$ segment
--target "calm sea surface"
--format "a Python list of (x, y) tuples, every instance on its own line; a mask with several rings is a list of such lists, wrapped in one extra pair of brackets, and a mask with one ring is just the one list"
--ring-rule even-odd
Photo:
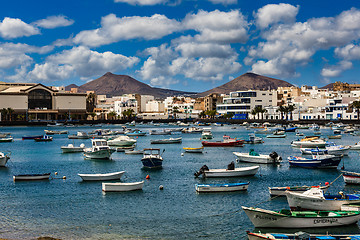
[[(265, 143), (261, 144), (227, 148), (206, 148), (203, 154), (183, 153), (182, 147), (201, 147), (201, 134), (175, 134), (171, 137), (181, 136), (183, 140), (182, 144), (159, 145), (150, 145), (150, 139), (170, 138), (167, 136), (148, 136), (138, 137), (137, 149), (152, 147), (159, 147), (166, 150), (163, 155), (163, 170), (151, 171), (142, 170), (141, 155), (127, 155), (116, 151), (112, 156), (112, 161), (84, 160), (82, 153), (62, 154), (60, 147), (74, 142), (65, 135), (54, 135), (53, 142), (35, 142), (31, 140), (21, 140), (21, 136), (44, 134), (44, 129), (61, 130), (68, 130), (70, 135), (80, 131), (91, 132), (96, 127), (84, 126), (71, 127), (0, 127), (0, 132), (10, 132), (14, 139), (13, 143), (0, 143), (0, 151), (12, 151), (11, 158), (6, 167), (0, 169), (0, 238), (30, 239), (42, 236), (49, 236), (65, 239), (196, 239), (200, 238), (213, 239), (246, 239), (246, 231), (255, 229), (240, 206), (255, 206), (266, 209), (277, 210), (288, 207), (285, 197), (271, 200), (268, 190), (268, 186), (307, 185), (316, 185), (334, 181), (341, 173), (340, 169), (344, 162), (346, 171), (360, 171), (359, 151), (351, 151), (349, 156), (344, 157), (338, 169), (322, 170), (290, 168), (286, 158), (291, 155), (300, 155), (299, 150), (290, 146), (290, 142), (299, 138), (293, 133), (287, 133), (287, 137), (282, 139), (267, 139), (263, 135)], [(205, 164), (210, 168), (226, 168), (228, 164), (236, 159), (233, 151), (248, 152), (251, 147), (257, 152), (265, 154), (275, 151), (285, 160), (280, 166), (262, 165), (256, 176), (250, 177), (223, 179), (210, 179), (194, 178), (193, 173)], [(101, 182), (88, 183), (81, 180), (77, 173), (104, 173), (126, 170), (121, 182), (146, 181), (142, 191), (104, 194), (101, 189)], [(194, 184), (201, 183), (247, 182), (251, 182), (247, 191), (243, 192), (216, 194), (196, 194)], [(231, 126), (212, 126), (214, 140), (220, 140), (224, 134), (243, 139), (248, 139), (248, 134), (255, 132), (232, 124)], [(17, 174), (46, 173), (50, 171), (55, 179), (37, 182), (13, 182), (12, 177)], [(331, 229), (306, 229), (306, 231), (316, 233), (360, 233), (358, 224), (346, 227)], [(330, 188), (329, 192), (343, 191), (349, 193), (360, 190), (360, 186), (346, 186), (340, 177)], [(352, 145), (360, 140), (359, 136), (344, 134), (342, 139), (333, 139), (337, 144)], [(321, 128), (322, 136), (326, 137), (332, 134), (331, 128)], [(139, 125), (135, 127), (147, 132), (154, 127), (149, 125)], [(102, 128), (120, 130), (121, 125), (103, 125)], [(83, 143), (90, 148), (90, 140), (75, 140), (76, 146)], [(264, 232), (285, 232), (280, 229), (259, 229)], [(236, 163), (236, 167), (251, 166), (247, 163)], [(312, 130), (300, 130), (306, 135), (312, 135)], [(294, 228), (286, 232), (297, 232)], [(164, 186), (163, 191), (159, 190), (160, 185)], [(59, 179), (66, 175), (66, 180)], [(165, 125), (160, 128), (171, 128)], [(144, 180), (148, 174), (150, 179)], [(58, 171), (58, 176), (53, 175)]]

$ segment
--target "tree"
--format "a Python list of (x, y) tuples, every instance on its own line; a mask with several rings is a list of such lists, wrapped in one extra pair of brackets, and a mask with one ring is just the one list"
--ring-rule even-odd
[(255, 108), (251, 111), (251, 115), (253, 115), (253, 119), (255, 119), (256, 114), (257, 116), (257, 110), (256, 112)]
[(215, 110), (209, 110), (208, 109), (207, 114), (211, 119), (214, 119), (217, 114), (217, 111)]
[(86, 111), (89, 112), (93, 112), (96, 104), (96, 94), (92, 93), (91, 93), (87, 96), (86, 101)]
[(286, 108), (283, 106), (279, 106), (278, 111), (280, 111), (281, 115), (281, 120), (283, 120), (283, 116), (286, 111)]
[(173, 108), (173, 112), (172, 110), (175, 120), (177, 117), (177, 115), (175, 114), (180, 113), (179, 108), (176, 106), (174, 106)]
[(230, 119), (234, 117), (234, 113), (230, 112), (231, 113), (227, 113), (222, 116), (226, 119)]
[(9, 107), (8, 109), (7, 107), (7, 111), (9, 116), (9, 121), (12, 121), (12, 115), (14, 112), (14, 110), (13, 109)]
[(123, 117), (127, 119), (131, 119), (131, 118), (135, 117), (135, 114), (133, 109), (131, 108), (128, 109), (122, 112)]
[(111, 111), (113, 112), (108, 113), (108, 119), (109, 117), (112, 121), (114, 118), (115, 116), (116, 118), (116, 114), (117, 115), (115, 111)]
[(296, 108), (295, 105), (289, 105), (287, 108), (288, 112), (290, 112), (290, 120), (293, 120), (293, 112)]
[(201, 118), (205, 118), (206, 116), (206, 115), (205, 111), (203, 111), (199, 113), (199, 117)]
[(1, 109), (1, 115), (2, 119), (1, 117), (2, 121), (6, 121), (7, 120), (8, 110), (6, 108), (2, 108), (4, 109)]
[(354, 101), (352, 104), (352, 105), (356, 110), (357, 114), (357, 118), (359, 121), (359, 117), (360, 113), (359, 114), (360, 108), (360, 101)]

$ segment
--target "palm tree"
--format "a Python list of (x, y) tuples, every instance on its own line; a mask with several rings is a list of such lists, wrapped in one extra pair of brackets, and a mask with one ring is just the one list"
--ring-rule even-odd
[(256, 114), (257, 116), (257, 110), (256, 112), (255, 107), (251, 112), (252, 116), (253, 114), (253, 119), (255, 119)]
[(117, 115), (115, 111), (111, 111), (113, 112), (108, 113), (108, 119), (109, 117), (112, 121), (114, 118), (115, 116), (116, 118), (116, 114)]
[(205, 111), (203, 111), (199, 113), (199, 117), (201, 118), (205, 118), (206, 116), (206, 115)]
[(1, 111), (2, 121), (6, 121), (7, 120), (8, 110), (5, 108), (1, 109)]
[(283, 116), (286, 111), (286, 108), (283, 106), (279, 106), (278, 111), (280, 111), (281, 115), (281, 120), (283, 120)]
[(127, 119), (131, 119), (131, 118), (135, 117), (134, 110), (130, 108), (122, 112), (123, 117)]
[(227, 113), (222, 116), (226, 119), (230, 119), (234, 117), (234, 113), (230, 112), (231, 113)]
[(208, 112), (207, 110), (207, 115), (212, 119), (214, 119), (217, 114), (217, 111), (215, 110), (209, 110)]
[(179, 108), (176, 106), (174, 106), (173, 108), (173, 112), (172, 110), (175, 120), (177, 117), (177, 115), (175, 114), (180, 113)]
[(296, 108), (295, 105), (289, 105), (287, 108), (288, 112), (290, 112), (290, 120), (293, 120), (293, 112)]
[(94, 109), (96, 104), (96, 94), (92, 93), (91, 93), (87, 96), (86, 101), (86, 111), (89, 112), (93, 112)]
[(7, 107), (7, 111), (9, 116), (9, 121), (12, 121), (12, 114), (14, 113), (14, 109), (13, 109), (9, 107), (8, 109)]

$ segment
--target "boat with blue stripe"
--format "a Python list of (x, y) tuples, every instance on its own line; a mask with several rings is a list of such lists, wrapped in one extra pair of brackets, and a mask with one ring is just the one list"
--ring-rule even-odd
[(195, 184), (195, 188), (197, 192), (227, 192), (242, 191), (246, 191), (249, 185), (249, 182), (245, 182), (247, 183), (233, 183), (215, 184)]

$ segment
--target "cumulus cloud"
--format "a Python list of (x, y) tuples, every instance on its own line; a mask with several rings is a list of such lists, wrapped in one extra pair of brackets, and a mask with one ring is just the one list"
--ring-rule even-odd
[(283, 3), (279, 3), (281, 4), (270, 4), (266, 5), (258, 10), (254, 15), (254, 16), (256, 20), (256, 25), (260, 27), (261, 28), (266, 28), (270, 25), (272, 24), (281, 22), (286, 23), (292, 23), (294, 22), (299, 10), (299, 6), (296, 7), (292, 5)]
[(344, 71), (349, 69), (353, 66), (351, 62), (347, 61), (342, 61), (337, 65), (323, 68), (321, 72), (321, 75), (326, 78), (336, 77), (340, 76), (340, 74)]
[(349, 44), (341, 48), (336, 48), (335, 50), (335, 54), (339, 57), (343, 59), (350, 60), (360, 60), (360, 46), (352, 44)]
[(233, 4), (237, 4), (237, 0), (207, 0), (213, 3), (214, 4), (221, 4), (226, 5)]
[(201, 33), (195, 36), (197, 41), (211, 42), (224, 43), (245, 43), (248, 39), (248, 28), (249, 24), (245, 18), (239, 10), (233, 10), (229, 12), (224, 12), (217, 10), (210, 12), (201, 10), (196, 14), (188, 14), (183, 21), (184, 27), (188, 29), (193, 29)]
[(83, 31), (76, 35), (74, 39), (74, 43), (95, 47), (123, 40), (135, 39), (136, 38), (148, 40), (159, 39), (180, 29), (180, 24), (178, 21), (169, 19), (164, 15), (156, 14), (150, 17), (141, 17), (137, 16), (118, 18), (115, 14), (110, 14), (102, 18), (101, 23), (101, 28), (91, 30)]
[(5, 17), (1, 23), (0, 21), (0, 35), (2, 38), (9, 39), (17, 38), (26, 36), (30, 36), (40, 34), (40, 33), (39, 29), (33, 26), (22, 21), (22, 19)]
[(72, 76), (77, 76), (84, 78), (95, 76), (110, 71), (119, 71), (133, 66), (138, 63), (139, 59), (135, 57), (127, 57), (120, 54), (115, 54), (111, 52), (107, 52), (101, 53), (93, 51), (86, 47), (81, 46), (79, 47), (75, 47), (70, 50), (64, 50), (63, 52), (49, 56), (44, 64), (36, 64), (33, 70), (29, 73), (29, 77), (33, 80), (40, 80), (45, 81), (66, 79)]
[(74, 22), (74, 20), (70, 19), (65, 16), (60, 15), (58, 16), (50, 16), (45, 19), (39, 20), (35, 22), (34, 21), (34, 25), (41, 27), (41, 28), (52, 29), (59, 27), (64, 27), (72, 25)]
[(131, 5), (135, 5), (146, 6), (162, 4), (176, 4), (174, 3), (179, 2), (179, 0), (175, 1), (165, 0), (114, 0), (114, 2), (119, 3), (127, 3)]

